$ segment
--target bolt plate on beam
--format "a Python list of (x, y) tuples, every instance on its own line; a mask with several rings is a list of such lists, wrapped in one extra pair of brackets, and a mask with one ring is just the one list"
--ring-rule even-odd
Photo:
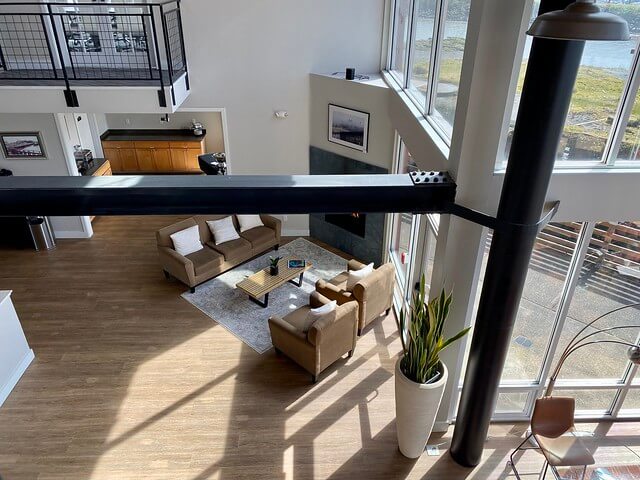
[(410, 173), (410, 177), (414, 185), (440, 184), (453, 183), (451, 178), (447, 172), (429, 171), (414, 171)]

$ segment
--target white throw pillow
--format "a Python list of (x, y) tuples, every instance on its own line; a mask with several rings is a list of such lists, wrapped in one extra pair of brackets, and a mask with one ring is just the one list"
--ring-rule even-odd
[(312, 327), (315, 322), (326, 315), (331, 313), (335, 311), (338, 303), (334, 300), (328, 303), (327, 303), (320, 307), (310, 309), (304, 322), (302, 331), (306, 333)]
[(236, 215), (240, 226), (240, 232), (244, 232), (253, 228), (259, 227), (264, 225), (261, 219), (260, 215)]
[(347, 291), (351, 291), (356, 284), (361, 280), (373, 272), (374, 263), (371, 263), (359, 270), (353, 270), (348, 272), (348, 276), (346, 288)]
[(199, 233), (199, 227), (196, 225), (169, 235), (172, 241), (176, 252), (183, 256), (185, 256), (200, 250), (203, 248)]
[(219, 220), (208, 221), (206, 222), (209, 227), (214, 238), (214, 243), (217, 245), (241, 238), (235, 228), (232, 217), (229, 216)]

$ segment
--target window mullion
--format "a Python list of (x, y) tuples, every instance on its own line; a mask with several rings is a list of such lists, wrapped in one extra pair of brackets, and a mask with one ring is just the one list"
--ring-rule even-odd
[[(615, 399), (613, 405), (611, 409), (611, 415), (615, 418), (617, 418), (623, 406), (631, 385), (636, 375), (638, 370), (638, 366), (628, 362), (628, 367), (624, 379), (624, 386), (619, 390), (618, 394)], [(640, 340), (640, 333), (636, 338), (636, 346)]]
[(551, 370), (556, 350), (558, 346), (571, 302), (573, 296), (580, 276), (580, 272), (586, 256), (595, 226), (595, 222), (585, 222), (582, 227), (574, 251), (556, 315), (555, 325), (538, 380), (538, 390), (535, 398), (540, 396), (545, 388), (546, 380)]
[(434, 28), (432, 36), (432, 45), (430, 55), (430, 62), (427, 83), (427, 89), (425, 103), (425, 115), (432, 115), (435, 102), (435, 98), (437, 94), (437, 85), (439, 73), (442, 45), (444, 34), (444, 17), (446, 14), (448, 0), (437, 0), (436, 5), (436, 9), (434, 17)]
[(616, 113), (614, 117), (606, 146), (603, 155), (602, 163), (609, 166), (614, 165), (623, 139), (625, 134), (626, 127), (630, 118), (640, 83), (640, 50), (637, 43), (629, 75), (622, 94)]
[(403, 89), (409, 89), (413, 70), (413, 68), (415, 45), (417, 15), (416, 13), (418, 0), (413, 0), (410, 12), (409, 24), (410, 28), (409, 36), (406, 55), (406, 69), (403, 87)]

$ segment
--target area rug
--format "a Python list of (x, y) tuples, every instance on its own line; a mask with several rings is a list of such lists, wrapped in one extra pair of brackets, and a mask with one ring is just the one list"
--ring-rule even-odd
[[(268, 318), (274, 315), (283, 316), (295, 309), (308, 303), (309, 294), (315, 289), (315, 284), (318, 279), (329, 279), (346, 269), (346, 260), (302, 238), (299, 238), (279, 248), (278, 252), (272, 251), (233, 269), (197, 287), (196, 293), (184, 292), (182, 297), (233, 334), (260, 354), (269, 350), (272, 346), (268, 323)], [(268, 265), (269, 256), (285, 256), (290, 255), (312, 263), (313, 267), (305, 273), (302, 288), (288, 283), (270, 292), (268, 308), (263, 308), (248, 299), (247, 295), (234, 287), (238, 282)]]

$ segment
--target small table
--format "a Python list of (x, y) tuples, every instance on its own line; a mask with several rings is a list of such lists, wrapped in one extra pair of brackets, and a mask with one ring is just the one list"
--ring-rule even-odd
[[(270, 268), (268, 267), (257, 272), (236, 284), (237, 287), (248, 295), (250, 300), (265, 308), (268, 306), (269, 293), (278, 287), (288, 282), (300, 287), (302, 286), (303, 278), (305, 272), (312, 268), (312, 264), (307, 261), (304, 267), (292, 268), (288, 268), (288, 261), (296, 259), (295, 257), (289, 256), (280, 259), (278, 263), (279, 273), (276, 275), (270, 275)], [(295, 277), (299, 277), (298, 282), (294, 281)], [(260, 297), (265, 297), (261, 301)]]

